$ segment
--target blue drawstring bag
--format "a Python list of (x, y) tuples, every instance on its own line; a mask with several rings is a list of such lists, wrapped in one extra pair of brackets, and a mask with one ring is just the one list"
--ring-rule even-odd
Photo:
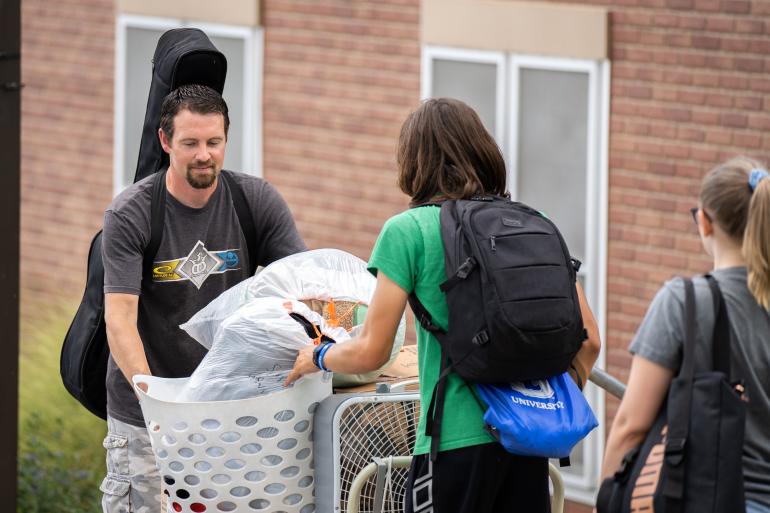
[(575, 445), (599, 424), (585, 398), (567, 372), (546, 379), (503, 384), (475, 384), (480, 396), (489, 406), (483, 418), (493, 436), (511, 453), (521, 455), (566, 459)]

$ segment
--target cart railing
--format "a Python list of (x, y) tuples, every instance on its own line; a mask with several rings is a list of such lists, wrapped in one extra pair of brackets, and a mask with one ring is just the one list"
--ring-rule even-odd
[[(375, 475), (375, 493), (372, 513), (382, 513), (385, 495), (388, 491), (389, 472), (394, 468), (408, 468), (411, 464), (412, 456), (392, 456), (385, 458), (375, 458), (373, 462), (364, 467), (351, 484), (346, 511), (348, 513), (359, 513), (359, 506), (361, 491), (368, 480)], [(554, 465), (549, 463), (549, 474), (552, 486), (551, 513), (563, 513), (564, 503), (564, 486), (561, 474)]]

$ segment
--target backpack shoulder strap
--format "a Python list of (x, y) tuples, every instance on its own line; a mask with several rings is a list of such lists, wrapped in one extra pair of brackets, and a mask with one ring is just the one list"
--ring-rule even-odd
[(408, 297), (408, 301), (416, 319), (423, 328), (434, 335), (441, 341), (441, 337), (447, 333), (439, 326), (433, 323), (432, 316), (424, 306), (416, 295), (413, 290)]
[(667, 407), (668, 417), (668, 431), (664, 459), (667, 476), (663, 492), (666, 502), (666, 512), (677, 513), (682, 512), (686, 467), (684, 460), (688, 437), (693, 388), (695, 360), (695, 325), (696, 321), (694, 284), (690, 278), (684, 278), (685, 301), (684, 336), (684, 341), (682, 366), (676, 379), (683, 382), (681, 393), (674, 396), (669, 395), (669, 403)]
[(425, 435), (431, 437), (431, 448), (430, 455), (431, 461), (435, 462), (439, 451), (441, 427), (445, 402), (446, 387), (448, 379), (448, 375), (452, 372), (453, 366), (445, 355), (443, 348), (441, 349), (441, 360), (440, 373), (432, 393), (426, 417), (426, 422)]
[(705, 277), (711, 290), (714, 308), (715, 321), (712, 339), (712, 347), (713, 369), (723, 373), (730, 379), (730, 365), (731, 361), (730, 346), (731, 335), (728, 315), (725, 302), (719, 286), (715, 278), (708, 273)]
[(247, 249), (250, 275), (254, 274), (258, 263), (256, 247), (257, 240), (255, 223), (245, 194), (242, 187), (238, 183), (231, 172), (226, 170), (222, 170), (221, 174), (230, 191), (234, 208), (238, 217), (240, 226), (247, 243)]
[(156, 173), (154, 180), (151, 203), (151, 233), (150, 240), (144, 252), (143, 259), (143, 276), (152, 276), (151, 271), (154, 259), (158, 251), (162, 239), (164, 226), (166, 198), (167, 191), (165, 182), (166, 170), (163, 170)]

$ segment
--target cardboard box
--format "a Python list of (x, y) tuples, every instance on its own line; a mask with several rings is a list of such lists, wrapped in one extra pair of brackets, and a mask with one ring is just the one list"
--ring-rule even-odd
[[(416, 344), (402, 347), (398, 355), (393, 363), (383, 371), (381, 375), (373, 382), (368, 384), (351, 387), (341, 388), (335, 388), (333, 393), (353, 393), (372, 392), (376, 391), (377, 384), (382, 383), (395, 383), (418, 379), (418, 369), (417, 348)], [(416, 383), (406, 386), (406, 390), (419, 390), (419, 385)]]

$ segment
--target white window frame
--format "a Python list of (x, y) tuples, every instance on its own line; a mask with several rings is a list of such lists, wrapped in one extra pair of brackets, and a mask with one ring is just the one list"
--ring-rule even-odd
[(497, 65), (496, 96), (496, 121), (494, 131), (494, 137), (500, 146), (505, 142), (506, 111), (505, 113), (506, 95), (505, 83), (507, 78), (506, 65), (506, 55), (502, 52), (461, 49), (448, 47), (424, 46), (421, 59), (421, 98), (426, 99), (430, 97), (433, 84), (432, 77), (432, 64), (435, 59), (474, 63), (491, 64)]
[[(519, 100), (519, 82), (521, 69), (528, 69), (586, 73), (588, 77), (586, 177), (586, 252), (580, 274), (584, 277), (585, 292), (590, 304), (595, 308), (594, 314), (600, 327), (601, 338), (605, 341), (606, 311), (606, 270), (608, 201), (607, 197), (608, 185), (607, 159), (609, 90), (609, 62), (519, 55), (510, 55), (509, 60), (510, 113), (508, 128), (508, 183), (512, 197), (516, 198), (518, 155)], [(604, 394), (598, 387), (589, 384), (584, 391), (601, 424), (583, 443), (583, 472), (579, 475), (562, 468), (567, 498), (589, 504), (593, 503), (597, 489), (604, 446), (605, 405)], [(597, 366), (604, 367), (605, 355), (603, 350), (597, 362)]]
[(264, 46), (263, 30), (259, 27), (229, 25), (195, 22), (179, 19), (148, 16), (119, 14), (116, 19), (115, 74), (113, 169), (113, 194), (117, 194), (130, 183), (123, 183), (124, 178), (123, 167), (125, 159), (124, 135), (125, 113), (125, 92), (126, 82), (125, 69), (127, 52), (126, 43), (126, 33), (128, 28), (140, 28), (166, 31), (173, 28), (188, 27), (201, 28), (209, 37), (226, 37), (244, 40), (244, 62), (238, 63), (228, 62), (228, 66), (243, 66), (244, 127), (233, 127), (243, 133), (243, 145), (241, 158), (243, 163), (242, 171), (257, 176), (262, 176), (262, 82)]
[[(518, 152), (519, 80), (521, 68), (532, 69), (583, 72), (588, 74), (589, 85), (586, 169), (586, 252), (581, 273), (585, 281), (585, 292), (598, 324), (602, 341), (606, 340), (607, 229), (608, 223), (608, 156), (610, 63), (605, 60), (581, 60), (429, 46), (422, 47), (421, 98), (430, 98), (432, 87), (432, 61), (437, 58), (470, 62), (494, 63), (498, 65), (497, 96), (497, 124), (494, 135), (506, 157), (509, 192), (516, 198)], [(561, 470), (565, 485), (565, 495), (569, 500), (593, 505), (600, 478), (600, 470), (604, 447), (605, 429), (605, 393), (589, 382), (584, 392), (594, 410), (600, 425), (583, 443), (583, 471), (579, 474), (570, 471), (569, 467)], [(606, 350), (603, 346), (596, 365), (604, 368)]]

